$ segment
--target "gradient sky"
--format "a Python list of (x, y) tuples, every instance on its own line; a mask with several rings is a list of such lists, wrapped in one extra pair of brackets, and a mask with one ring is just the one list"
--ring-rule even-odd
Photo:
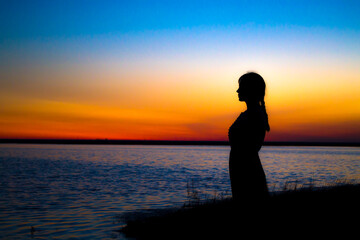
[(188, 1), (22, 1), (1, 1), (0, 14), (0, 138), (136, 139), (189, 140), (227, 140), (228, 128), (239, 114), (245, 110), (245, 104), (237, 101), (237, 79), (246, 71), (255, 71), (262, 75), (267, 84), (266, 102), (271, 129), (265, 140), (272, 141), (309, 141), (360, 142), (360, 1)]

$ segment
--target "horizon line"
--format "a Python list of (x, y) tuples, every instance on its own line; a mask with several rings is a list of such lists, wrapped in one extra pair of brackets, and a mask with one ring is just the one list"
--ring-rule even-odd
[[(0, 144), (10, 143), (23, 144), (80, 144), (119, 145), (215, 145), (224, 146), (229, 145), (229, 141), (219, 140), (154, 140), (137, 140), (115, 139), (50, 139), (12, 139), (2, 138), (0, 140)], [(316, 141), (318, 142), (310, 141), (265, 141), (263, 145), (266, 146), (347, 146), (358, 147), (360, 146), (360, 142), (326, 142)]]

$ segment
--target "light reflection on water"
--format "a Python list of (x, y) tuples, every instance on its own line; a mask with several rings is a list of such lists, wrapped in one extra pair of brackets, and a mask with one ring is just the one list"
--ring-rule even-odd
[(275, 190), (282, 188), (286, 182), (297, 182), (305, 184), (310, 183), (317, 185), (322, 185), (343, 179), (352, 180), (358, 180), (360, 176), (360, 148), (344, 147), (264, 147), (260, 154), (265, 171), (267, 175), (269, 185), (275, 185)]
[[(124, 238), (116, 232), (123, 223), (117, 222), (114, 216), (129, 211), (182, 205), (186, 201), (187, 191), (186, 187), (189, 182), (194, 184), (196, 189), (206, 194), (211, 194), (224, 192), (230, 194), (230, 187), (228, 173), (228, 161), (229, 147), (223, 146), (159, 146), (63, 145), (30, 145), (2, 144), (0, 148), (0, 235), (5, 238), (22, 239), (74, 238), (79, 239), (89, 239)], [(360, 149), (343, 147), (275, 147), (265, 146), (260, 153), (271, 191), (283, 188), (285, 182), (293, 182), (322, 184), (340, 179), (360, 179)], [(31, 236), (30, 227), (34, 226), (36, 231)]]

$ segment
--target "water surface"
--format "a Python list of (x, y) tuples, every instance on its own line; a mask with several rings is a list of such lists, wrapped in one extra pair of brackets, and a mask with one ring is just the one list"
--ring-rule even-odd
[[(117, 215), (136, 210), (180, 206), (187, 200), (187, 191), (190, 185), (206, 197), (220, 193), (226, 195), (231, 193), (228, 172), (228, 162), (229, 146), (151, 146), (129, 145), (48, 145), (0, 144), (0, 236), (6, 239), (124, 239), (117, 231), (124, 223), (118, 220)], [(269, 187), (272, 192), (281, 189), (288, 183), (311, 184), (321, 185), (341, 179), (356, 180), (360, 179), (360, 148), (342, 147), (276, 147), (266, 146), (261, 149), (260, 155), (267, 177)], [(36, 230), (31, 233), (31, 226)]]

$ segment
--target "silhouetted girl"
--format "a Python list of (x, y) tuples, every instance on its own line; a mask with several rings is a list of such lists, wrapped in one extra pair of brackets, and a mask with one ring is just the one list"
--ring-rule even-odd
[(268, 191), (265, 174), (260, 161), (258, 153), (264, 141), (266, 131), (270, 130), (264, 101), (265, 91), (265, 83), (262, 77), (258, 74), (253, 72), (249, 72), (240, 77), (239, 82), (239, 89), (237, 90), (239, 101), (245, 101), (248, 109), (238, 117), (229, 129), (229, 140), (231, 148), (229, 164), (231, 185), (233, 198), (236, 201), (249, 201), (251, 202), (264, 199), (268, 196)]

